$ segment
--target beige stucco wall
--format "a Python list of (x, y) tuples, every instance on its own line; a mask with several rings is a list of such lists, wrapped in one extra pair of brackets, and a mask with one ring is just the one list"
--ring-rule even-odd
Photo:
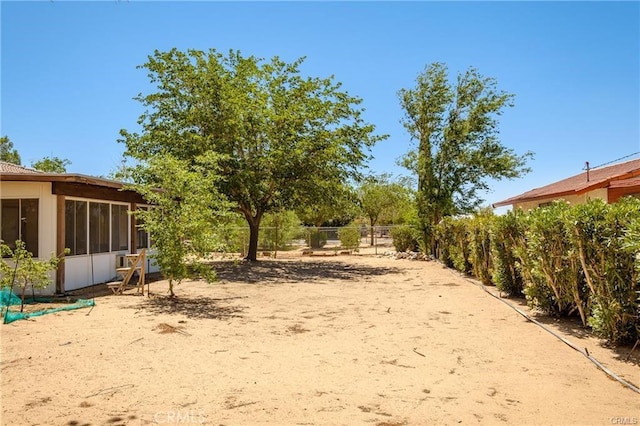
[(22, 198), (34, 198), (39, 199), (39, 222), (38, 226), (39, 236), (39, 241), (38, 258), (49, 258), (51, 254), (56, 252), (56, 196), (51, 193), (51, 183), (29, 182), (0, 182), (0, 198), (7, 198), (11, 199)]
[(558, 199), (562, 199), (572, 205), (585, 203), (590, 200), (596, 199), (600, 199), (608, 203), (608, 193), (606, 188), (600, 188), (578, 195), (568, 195), (557, 198), (553, 197), (520, 203), (516, 203), (513, 207), (519, 208), (525, 211), (537, 208), (541, 205)]
[[(51, 182), (4, 182), (0, 181), (0, 198), (5, 199), (39, 199), (38, 228), (39, 237), (38, 246), (38, 252), (37, 257), (47, 259), (56, 252), (56, 219), (57, 215), (56, 206), (56, 195), (52, 195)], [(55, 272), (51, 273), (52, 283), (46, 288), (41, 290), (40, 293), (45, 294), (53, 294), (55, 291)]]

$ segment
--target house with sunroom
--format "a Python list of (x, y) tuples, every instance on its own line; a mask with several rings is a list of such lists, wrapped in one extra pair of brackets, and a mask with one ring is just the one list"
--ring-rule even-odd
[(524, 193), (493, 204), (493, 208), (511, 205), (512, 207), (527, 210), (547, 205), (555, 200), (563, 200), (571, 204), (581, 204), (593, 199), (600, 199), (608, 203), (613, 203), (625, 196), (631, 196), (640, 197), (640, 159), (623, 162), (602, 167), (591, 168), (587, 166), (586, 171), (539, 188), (533, 189)]
[[(0, 239), (11, 246), (18, 239), (25, 242), (26, 248), (39, 258), (49, 258), (52, 253), (61, 254), (67, 247), (70, 251), (59, 265), (53, 284), (44, 290), (43, 294), (63, 293), (112, 280), (116, 275), (116, 268), (122, 265), (125, 254), (134, 254), (149, 247), (150, 236), (137, 225), (135, 216), (128, 213), (137, 209), (148, 207), (144, 199), (134, 191), (124, 190), (121, 182), (78, 174), (64, 173), (46, 173), (0, 161)], [(145, 268), (149, 272), (156, 272), (159, 268), (147, 257)]]

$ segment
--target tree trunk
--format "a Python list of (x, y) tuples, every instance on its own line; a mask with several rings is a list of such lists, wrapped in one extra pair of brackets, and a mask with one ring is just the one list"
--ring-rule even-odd
[(435, 257), (437, 254), (437, 248), (438, 242), (436, 236), (436, 227), (440, 222), (442, 218), (440, 213), (437, 207), (433, 213), (430, 225), (430, 245), (431, 255)]
[(422, 228), (424, 247), (425, 254), (431, 254), (434, 258), (438, 258), (438, 246), (435, 231), (435, 227), (440, 219), (434, 216), (433, 217), (434, 213), (428, 213), (424, 215), (426, 219), (422, 219)]
[(594, 287), (586, 260), (584, 245), (579, 236), (579, 233), (577, 229), (575, 229), (575, 233), (577, 237), (578, 243), (579, 253), (579, 257), (583, 272), (587, 283), (592, 293), (596, 296), (598, 296), (598, 292), (596, 292)]
[(257, 213), (255, 217), (250, 214), (245, 213), (245, 217), (248, 223), (250, 230), (250, 236), (249, 240), (248, 253), (244, 259), (248, 261), (257, 261), (258, 241), (260, 220), (261, 220), (262, 213)]
[(370, 245), (373, 246), (375, 245), (374, 236), (374, 227), (373, 222), (370, 227)]
[(27, 284), (27, 280), (25, 278), (24, 286), (22, 287), (21, 298), (21, 306), (20, 311), (22, 314), (24, 307), (25, 296)]

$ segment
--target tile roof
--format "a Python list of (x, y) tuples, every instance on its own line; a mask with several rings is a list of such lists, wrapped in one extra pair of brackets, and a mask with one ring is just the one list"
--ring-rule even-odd
[(622, 163), (615, 164), (610, 166), (591, 169), (588, 174), (588, 181), (587, 178), (587, 171), (542, 187), (531, 190), (524, 193), (493, 204), (494, 207), (504, 206), (537, 199), (549, 198), (564, 195), (579, 194), (597, 188), (611, 187), (632, 186), (639, 183), (637, 177), (640, 177), (640, 158)]
[(43, 172), (36, 170), (25, 167), (7, 162), (3, 161), (0, 161), (0, 173), (5, 173), (28, 174), (38, 174)]
[(0, 161), (0, 181), (44, 182), (66, 182), (81, 183), (96, 186), (122, 189), (124, 184), (123, 182), (93, 176), (71, 173), (64, 173), (44, 172), (32, 169), (2, 161)]
[(621, 180), (612, 181), (609, 185), (608, 187), (611, 188), (619, 188), (636, 187), (640, 187), (640, 177), (636, 177), (638, 178), (633, 178)]

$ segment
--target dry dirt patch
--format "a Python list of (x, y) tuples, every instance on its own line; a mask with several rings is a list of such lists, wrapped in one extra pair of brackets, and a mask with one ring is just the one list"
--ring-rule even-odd
[[(388, 425), (459, 424), (606, 424), (640, 418), (640, 396), (609, 379), (581, 355), (526, 320), (472, 284), (434, 262), (416, 262), (371, 256), (299, 257), (281, 258), (251, 264), (218, 263), (220, 283), (188, 282), (177, 287), (177, 298), (167, 298), (165, 281), (151, 283), (152, 297), (104, 295), (96, 298), (96, 306), (87, 317), (86, 310), (62, 312), (2, 326), (2, 424), (90, 425), (113, 424), (361, 424)], [(614, 350), (603, 347), (597, 339), (571, 331), (576, 324), (549, 320), (550, 326), (597, 357), (605, 365), (633, 383), (640, 382), (638, 354), (625, 361), (629, 348)]]

